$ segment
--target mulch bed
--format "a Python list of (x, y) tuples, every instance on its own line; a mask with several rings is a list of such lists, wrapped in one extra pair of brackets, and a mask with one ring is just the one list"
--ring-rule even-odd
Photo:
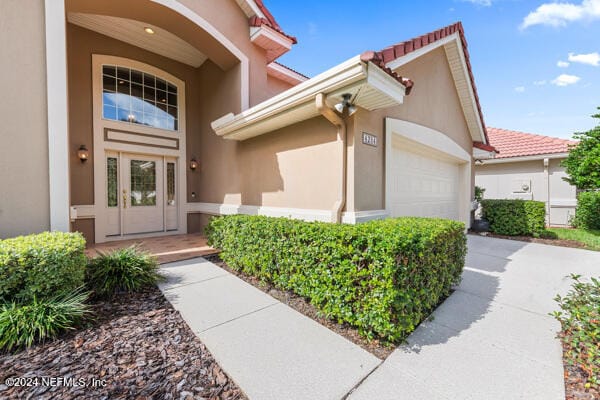
[(566, 397), (565, 395), (566, 400), (595, 400), (600, 399), (600, 387), (596, 386), (596, 387), (585, 388), (586, 378), (586, 374), (577, 366), (568, 365), (564, 359), (564, 374)]
[(205, 256), (204, 258), (233, 274), (271, 296), (340, 335), (374, 355), (381, 359), (385, 359), (395, 350), (395, 346), (391, 345), (387, 345), (376, 339), (370, 341), (360, 335), (357, 329), (347, 324), (339, 324), (321, 315), (318, 309), (304, 298), (289, 291), (279, 289), (267, 282), (264, 282), (257, 278), (232, 269), (220, 259), (219, 254)]
[[(94, 321), (84, 328), (67, 334), (59, 338), (14, 354), (0, 354), (0, 399), (73, 399), (77, 398), (100, 399), (246, 399), (245, 395), (225, 374), (205, 347), (184, 322), (179, 313), (173, 309), (157, 287), (145, 292), (120, 296), (114, 301), (100, 302), (93, 304)], [(56, 380), (50, 386), (8, 387), (4, 384), (8, 378), (38, 377), (38, 384), (49, 384), (50, 380), (41, 381), (42, 377), (72, 379), (84, 385), (94, 379), (96, 387), (69, 386)]]
[(556, 246), (587, 249), (585, 244), (575, 240), (559, 239), (537, 238), (532, 237), (528, 236), (512, 236), (496, 234), (489, 232), (482, 233), (469, 231), (469, 233), (474, 235), (497, 238), (519, 241), (527, 242), (544, 244)]

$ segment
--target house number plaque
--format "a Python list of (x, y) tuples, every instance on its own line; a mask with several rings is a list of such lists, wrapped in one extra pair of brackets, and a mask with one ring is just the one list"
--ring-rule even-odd
[(370, 146), (377, 147), (377, 136), (364, 132), (362, 134), (362, 143)]

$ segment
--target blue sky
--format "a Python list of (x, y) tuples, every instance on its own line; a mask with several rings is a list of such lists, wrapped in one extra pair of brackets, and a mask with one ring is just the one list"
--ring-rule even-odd
[(279, 61), (309, 76), (313, 76), (367, 50), (378, 50), (394, 43), (414, 37), (458, 21), (462, 21), (469, 46), (469, 51), (486, 123), (490, 126), (568, 138), (573, 132), (591, 129), (597, 122), (590, 117), (600, 104), (600, 0), (564, 0), (559, 4), (550, 1), (512, 0), (385, 1), (331, 0), (326, 1), (310, 0), (294, 1), (286, 0), (265, 0), (266, 4), (286, 33), (297, 36), (299, 43)]

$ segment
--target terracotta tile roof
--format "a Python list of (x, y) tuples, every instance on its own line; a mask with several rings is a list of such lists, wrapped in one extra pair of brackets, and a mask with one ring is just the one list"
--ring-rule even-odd
[(546, 154), (564, 153), (568, 152), (569, 146), (579, 143), (576, 141), (558, 138), (497, 128), (487, 127), (488, 136), (491, 144), (501, 152), (495, 158), (504, 158), (528, 156)]
[(249, 18), (250, 26), (259, 27), (265, 25), (273, 29), (286, 37), (291, 40), (295, 45), (297, 42), (297, 38), (293, 36), (286, 34), (282, 29), (273, 16), (266, 7), (261, 0), (254, 0), (256, 4), (261, 11), (265, 15), (265, 19), (257, 16), (253, 16)]
[[(486, 130), (478, 94), (467, 48), (467, 42), (464, 34), (464, 30), (461, 21), (409, 40), (398, 43), (376, 52), (367, 52), (362, 54), (366, 57), (372, 57), (372, 61), (383, 68), (388, 63), (432, 43), (458, 32), (460, 37), (471, 84), (474, 94), (475, 101), (478, 111), (486, 140), (489, 143)], [(412, 81), (410, 85), (412, 88)]]

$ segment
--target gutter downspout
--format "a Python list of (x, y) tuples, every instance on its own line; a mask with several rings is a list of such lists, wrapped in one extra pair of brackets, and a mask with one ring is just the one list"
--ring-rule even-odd
[(543, 162), (544, 168), (544, 180), (546, 192), (546, 225), (550, 227), (550, 217), (551, 209), (550, 200), (551, 202), (550, 195), (550, 191), (549, 168), (549, 158), (544, 158)]
[(341, 181), (339, 187), (338, 199), (334, 204), (332, 210), (332, 222), (339, 223), (341, 222), (342, 211), (345, 205), (346, 201), (347, 173), (347, 129), (346, 124), (343, 118), (326, 104), (324, 93), (318, 93), (315, 98), (315, 104), (318, 112), (330, 122), (337, 127), (337, 132), (338, 140), (341, 141), (342, 149), (342, 172)]

